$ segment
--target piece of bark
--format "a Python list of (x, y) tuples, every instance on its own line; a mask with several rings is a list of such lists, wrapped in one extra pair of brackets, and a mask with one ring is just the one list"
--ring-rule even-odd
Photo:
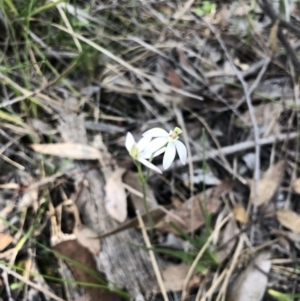
[[(98, 269), (105, 274), (108, 280), (115, 284), (120, 288), (126, 289), (133, 297), (147, 296), (158, 290), (157, 283), (149, 256), (148, 252), (136, 246), (144, 244), (140, 233), (134, 229), (130, 229), (105, 238), (101, 240), (101, 252), (96, 257)], [(116, 165), (103, 145), (101, 150), (105, 164), (102, 168), (103, 172), (97, 166), (98, 164), (94, 161), (89, 162), (77, 161), (73, 161), (78, 171), (74, 177), (79, 187), (81, 186), (80, 192), (76, 202), (84, 224), (93, 229), (100, 235), (119, 227), (121, 224), (114, 220), (106, 213), (105, 206), (105, 178), (109, 177)], [(64, 142), (81, 143), (87, 143), (87, 138), (84, 125), (84, 117), (69, 114), (65, 117), (62, 113), (59, 129), (64, 141)]]

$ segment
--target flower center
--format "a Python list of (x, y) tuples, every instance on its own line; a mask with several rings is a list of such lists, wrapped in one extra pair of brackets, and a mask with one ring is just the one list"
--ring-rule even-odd
[(182, 130), (180, 128), (176, 127), (175, 128), (173, 131), (170, 131), (169, 136), (169, 140), (172, 141), (176, 140), (180, 137), (179, 136), (182, 132)]

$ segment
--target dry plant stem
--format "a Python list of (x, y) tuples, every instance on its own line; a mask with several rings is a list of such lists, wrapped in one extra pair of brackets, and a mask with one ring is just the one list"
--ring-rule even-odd
[(142, 218), (141, 217), (140, 213), (137, 211), (137, 216), (142, 232), (143, 238), (147, 248), (149, 249), (149, 253), (152, 264), (157, 280), (159, 286), (163, 297), (164, 301), (169, 301), (167, 294), (162, 277), (156, 260), (153, 250), (151, 250), (151, 244)]
[(187, 290), (188, 284), (197, 265), (199, 261), (208, 247), (211, 242), (213, 241), (215, 234), (216, 230), (218, 232), (231, 217), (231, 215), (228, 215), (216, 228), (211, 234), (205, 243), (202, 248), (197, 255), (192, 264), (184, 281), (181, 300), (183, 301), (186, 299), (187, 295)]
[(0, 158), (2, 159), (13, 166), (19, 169), (20, 170), (25, 170), (25, 167), (16, 162), (12, 160), (6, 156), (2, 154), (0, 154)]
[(7, 267), (7, 266), (0, 263), (0, 268), (7, 273), (11, 275), (22, 282), (34, 288), (39, 291), (40, 291), (51, 298), (58, 301), (66, 301), (63, 299), (58, 297), (54, 294), (53, 293), (46, 290), (44, 288), (37, 284), (27, 279), (16, 272)]

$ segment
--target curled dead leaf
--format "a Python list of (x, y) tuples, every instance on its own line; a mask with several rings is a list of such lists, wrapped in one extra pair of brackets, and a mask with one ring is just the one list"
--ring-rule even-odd
[(269, 167), (270, 168), (266, 171), (265, 171), (262, 177), (257, 184), (257, 199), (256, 201), (255, 194), (255, 185), (254, 181), (250, 181), (251, 184), (250, 189), (251, 187), (250, 199), (253, 204), (256, 203), (256, 205), (260, 206), (268, 202), (269, 202), (276, 192), (282, 180), (284, 174), (285, 166), (285, 160), (280, 160), (275, 164)]
[(125, 171), (123, 168), (119, 168), (111, 174), (108, 178), (106, 182), (105, 189), (106, 194), (105, 201), (105, 208), (107, 212), (111, 217), (119, 222), (124, 222), (127, 217), (127, 198), (125, 189), (122, 183), (122, 177)]
[(281, 225), (290, 230), (294, 232), (300, 232), (300, 216), (295, 212), (288, 209), (281, 209), (276, 212), (276, 216)]

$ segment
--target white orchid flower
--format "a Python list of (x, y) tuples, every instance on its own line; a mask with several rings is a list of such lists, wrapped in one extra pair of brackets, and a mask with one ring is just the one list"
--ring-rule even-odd
[(140, 141), (136, 143), (133, 136), (130, 132), (127, 132), (127, 134), (125, 142), (126, 149), (127, 149), (130, 155), (134, 160), (138, 161), (149, 168), (159, 173), (163, 172), (157, 167), (146, 159), (150, 159), (151, 155), (148, 151), (147, 153), (143, 152), (147, 146), (148, 147), (149, 147), (152, 137), (148, 136), (147, 137), (143, 137)]
[(182, 142), (178, 140), (179, 136), (182, 132), (181, 128), (176, 127), (173, 131), (168, 132), (163, 129), (159, 128), (154, 128), (147, 131), (143, 134), (144, 138), (154, 138), (145, 150), (145, 156), (149, 156), (149, 154), (153, 154), (153, 158), (154, 157), (164, 152), (165, 152), (163, 160), (163, 168), (165, 169), (169, 168), (172, 162), (174, 161), (176, 153), (176, 149), (183, 166), (186, 162), (187, 156), (187, 151), (185, 146)]

